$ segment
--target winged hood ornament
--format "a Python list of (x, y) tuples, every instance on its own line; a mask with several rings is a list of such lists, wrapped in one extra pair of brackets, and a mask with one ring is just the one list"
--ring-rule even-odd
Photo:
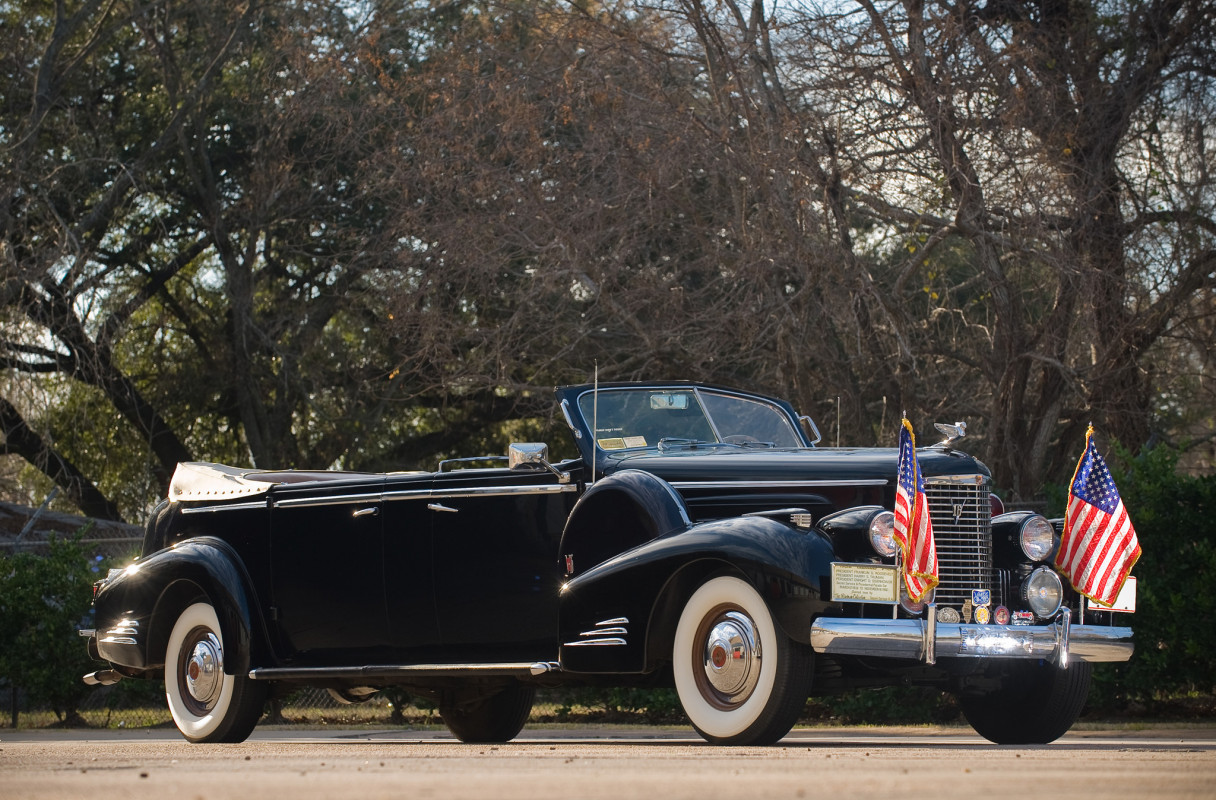
[(954, 442), (966, 436), (966, 423), (961, 420), (952, 424), (944, 423), (933, 423), (936, 430), (943, 434), (946, 438), (934, 446), (945, 448), (951, 448)]

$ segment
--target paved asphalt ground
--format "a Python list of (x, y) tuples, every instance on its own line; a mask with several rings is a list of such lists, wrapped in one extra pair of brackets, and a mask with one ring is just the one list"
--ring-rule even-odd
[(63, 798), (170, 798), (174, 800), (304, 800), (310, 798), (645, 798), (649, 800), (767, 800), (771, 798), (880, 798), (890, 800), (1019, 798), (1137, 798), (1216, 798), (1216, 727), (1073, 732), (1049, 746), (996, 747), (963, 728), (798, 728), (774, 748), (716, 747), (705, 744), (688, 729), (627, 728), (529, 729), (512, 744), (462, 745), (442, 731), (257, 729), (250, 740), (240, 745), (189, 745), (172, 730), (88, 731), (0, 731), (0, 800)]

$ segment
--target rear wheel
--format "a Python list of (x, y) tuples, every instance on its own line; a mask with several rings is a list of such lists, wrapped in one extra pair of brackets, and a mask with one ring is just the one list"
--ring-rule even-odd
[(267, 688), (243, 675), (231, 675), (224, 672), (224, 642), (215, 610), (209, 603), (201, 602), (187, 607), (179, 616), (170, 635), (165, 658), (165, 682), (167, 702), (175, 723), (185, 738), (192, 742), (241, 742), (248, 737), (263, 712)]
[(451, 733), (463, 742), (474, 743), (497, 743), (509, 741), (517, 736), (524, 726), (532, 709), (535, 693), (535, 687), (520, 684), (505, 687), (488, 694), (471, 695), (459, 693), (443, 700), (440, 705), (440, 714)]
[(688, 599), (677, 626), (673, 650), (673, 670), (677, 692), (685, 711), (697, 732), (708, 741), (721, 744), (772, 744), (788, 733), (804, 708), (810, 686), (812, 655), (809, 645), (793, 641), (778, 628), (766, 603), (748, 583), (736, 577), (722, 576), (707, 581)]
[(996, 744), (1046, 744), (1060, 737), (1072, 727), (1086, 703), (1093, 669), (1088, 662), (1074, 662), (1065, 670), (1053, 664), (1019, 660), (1003, 667), (1000, 674), (998, 687), (981, 692), (964, 692), (957, 698), (965, 717), (978, 733)]

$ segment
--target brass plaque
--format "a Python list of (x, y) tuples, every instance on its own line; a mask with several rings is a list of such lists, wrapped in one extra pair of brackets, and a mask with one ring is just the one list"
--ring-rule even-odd
[(899, 599), (898, 582), (899, 578), (898, 569), (894, 566), (871, 564), (831, 563), (831, 588), (833, 601), (879, 603), (895, 604)]

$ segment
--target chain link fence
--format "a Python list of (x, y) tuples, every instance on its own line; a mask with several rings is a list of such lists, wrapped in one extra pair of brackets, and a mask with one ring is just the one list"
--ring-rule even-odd
[[(114, 729), (172, 727), (173, 723), (165, 701), (162, 681), (127, 680), (114, 685), (93, 687), (70, 721), (50, 708), (30, 706), (24, 693), (0, 685), (0, 691), (10, 704), (9, 712), (0, 723), (0, 729), (78, 727)], [(366, 702), (351, 704), (337, 700), (325, 689), (303, 688), (285, 697), (269, 701), (259, 725), (422, 728), (444, 725), (434, 704), (390, 690), (372, 696)], [(536, 724), (604, 722), (646, 724), (678, 724), (686, 722), (672, 690), (587, 689), (542, 689), (538, 693), (529, 722)]]
[[(0, 727), (43, 728), (78, 726), (98, 728), (134, 728), (172, 726), (172, 720), (166, 704), (162, 681), (131, 680), (110, 686), (98, 686), (89, 691), (70, 720), (55, 710), (30, 704), (25, 693), (10, 687), (2, 690), (9, 707)], [(375, 696), (365, 703), (354, 705), (340, 703), (324, 689), (302, 689), (282, 699), (268, 702), (266, 714), (261, 724), (300, 724), (385, 725), (419, 724), (440, 723), (435, 710), (407, 705), (397, 709), (389, 697)]]

